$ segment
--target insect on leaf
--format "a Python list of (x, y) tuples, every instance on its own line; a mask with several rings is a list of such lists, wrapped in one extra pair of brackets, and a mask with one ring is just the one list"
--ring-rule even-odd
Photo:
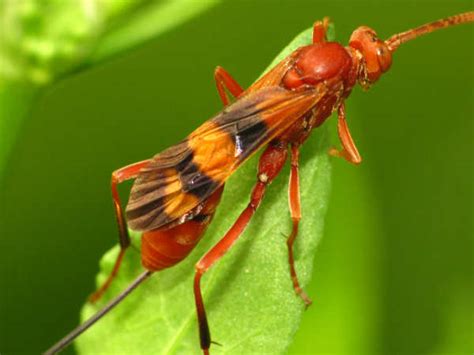
[[(295, 295), (290, 277), (286, 241), (291, 227), (287, 189), (289, 170), (288, 165), (269, 187), (265, 198), (246, 231), (234, 246), (202, 279), (202, 289), (213, 340), (221, 344), (212, 346), (212, 354), (274, 353), (279, 355), (287, 350), (299, 325), (304, 309), (303, 301)], [(191, 255), (175, 267), (155, 274), (129, 296), (115, 309), (82, 335), (76, 342), (76, 347), (80, 354), (118, 353), (151, 354), (200, 354), (197, 322), (192, 288), (194, 273), (194, 265), (201, 256), (222, 237), (248, 203), (251, 190), (256, 180), (257, 154), (241, 167), (228, 181), (223, 198), (215, 217), (203, 239)], [(296, 268), (302, 285), (307, 285), (310, 279), (315, 251), (322, 234), (330, 186), (330, 165), (327, 153), (328, 145), (328, 136), (325, 128), (317, 128), (302, 148), (301, 155), (301, 196), (303, 217), (295, 249)], [(82, 311), (82, 321), (86, 320), (128, 285), (143, 270), (137, 250), (128, 251), (118, 276), (102, 300), (96, 305), (86, 304)], [(101, 262), (101, 271), (97, 278), (98, 283), (102, 284), (112, 268), (119, 249), (115, 247), (105, 254)], [(310, 43), (312, 30), (307, 30), (298, 36), (275, 60), (273, 65), (299, 46)], [(133, 234), (134, 245), (139, 247), (139, 235)]]

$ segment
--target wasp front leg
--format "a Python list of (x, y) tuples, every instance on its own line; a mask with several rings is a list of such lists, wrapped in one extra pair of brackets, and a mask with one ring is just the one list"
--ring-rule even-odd
[(344, 102), (338, 107), (338, 133), (342, 146), (342, 150), (337, 150), (336, 148), (332, 148), (329, 150), (329, 154), (336, 157), (341, 157), (349, 162), (357, 165), (361, 163), (362, 159), (352, 138), (346, 121), (345, 108)]
[(227, 94), (227, 91), (231, 93), (234, 98), (238, 98), (244, 90), (242, 88), (232, 76), (222, 67), (218, 66), (215, 70), (214, 75), (218, 92), (221, 99), (224, 105), (227, 106), (230, 102), (229, 98)]
[(145, 160), (137, 163), (132, 164), (117, 170), (112, 173), (111, 182), (111, 187), (115, 213), (119, 231), (119, 236), (120, 250), (111, 273), (107, 279), (101, 287), (89, 297), (89, 301), (95, 302), (101, 298), (105, 291), (106, 291), (117, 274), (124, 256), (125, 252), (130, 245), (130, 238), (125, 220), (121, 203), (117, 188), (118, 184), (128, 180), (136, 178), (136, 177), (142, 168), (149, 164), (149, 160)]
[(284, 165), (287, 157), (287, 148), (285, 144), (278, 142), (269, 145), (260, 158), (257, 176), (258, 180), (252, 191), (250, 202), (233, 225), (217, 244), (209, 251), (204, 255), (196, 265), (196, 270), (194, 282), (194, 291), (199, 325), (200, 343), (204, 354), (208, 354), (211, 341), (210, 332), (202, 296), (200, 282), (202, 277), (208, 270), (213, 265), (231, 248), (245, 229), (263, 199), (266, 188), (279, 173)]

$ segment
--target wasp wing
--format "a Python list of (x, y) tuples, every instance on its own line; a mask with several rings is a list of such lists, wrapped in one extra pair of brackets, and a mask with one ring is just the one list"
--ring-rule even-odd
[(282, 134), (301, 117), (315, 106), (324, 93), (320, 88), (297, 91), (291, 91), (278, 87), (268, 87), (249, 93), (206, 122), (193, 132), (183, 141), (156, 155), (146, 167), (141, 170), (132, 188), (126, 211), (128, 223), (131, 229), (145, 231), (159, 228), (171, 223), (181, 223), (191, 218), (198, 212), (199, 205), (224, 183), (229, 176), (248, 158), (261, 147)]

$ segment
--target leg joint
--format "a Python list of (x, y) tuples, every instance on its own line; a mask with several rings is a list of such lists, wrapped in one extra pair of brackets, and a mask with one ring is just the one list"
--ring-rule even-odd
[(202, 261), (201, 260), (199, 261), (195, 264), (195, 272), (200, 276), (205, 272), (206, 268), (202, 265)]

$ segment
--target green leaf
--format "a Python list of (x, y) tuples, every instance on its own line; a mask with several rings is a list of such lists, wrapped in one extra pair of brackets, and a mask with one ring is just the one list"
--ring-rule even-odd
[[(212, 354), (275, 353), (284, 353), (288, 348), (298, 327), (304, 311), (304, 305), (301, 299), (295, 295), (290, 278), (285, 235), (289, 233), (291, 227), (287, 196), (288, 166), (268, 189), (268, 193), (248, 228), (235, 245), (202, 279), (203, 295), (209, 319), (213, 340), (223, 345), (212, 345)], [(250, 191), (256, 180), (256, 166), (259, 157), (255, 156), (236, 172), (227, 183), (223, 199), (214, 220), (202, 241), (189, 257), (175, 267), (155, 274), (128, 297), (115, 309), (80, 337), (76, 343), (77, 348), (81, 354), (113, 353), (176, 354), (199, 354), (200, 352), (192, 286), (194, 273), (194, 265), (201, 256), (222, 237), (248, 203)], [(295, 252), (297, 273), (303, 286), (308, 284), (311, 274), (315, 250), (322, 233), (330, 186), (330, 166), (327, 154), (328, 141), (326, 129), (316, 129), (301, 151), (301, 194), (303, 218)], [(142, 270), (139, 253), (133, 249), (128, 252), (118, 276), (99, 305), (86, 304), (82, 312), (82, 321), (86, 320), (128, 285)], [(111, 270), (118, 252), (117, 246), (103, 256), (101, 263), (101, 271), (97, 278), (98, 285), (102, 284)], [(311, 30), (307, 30), (300, 35), (277, 57), (272, 65), (297, 47), (311, 42)], [(133, 234), (134, 246), (139, 248), (139, 235)]]

